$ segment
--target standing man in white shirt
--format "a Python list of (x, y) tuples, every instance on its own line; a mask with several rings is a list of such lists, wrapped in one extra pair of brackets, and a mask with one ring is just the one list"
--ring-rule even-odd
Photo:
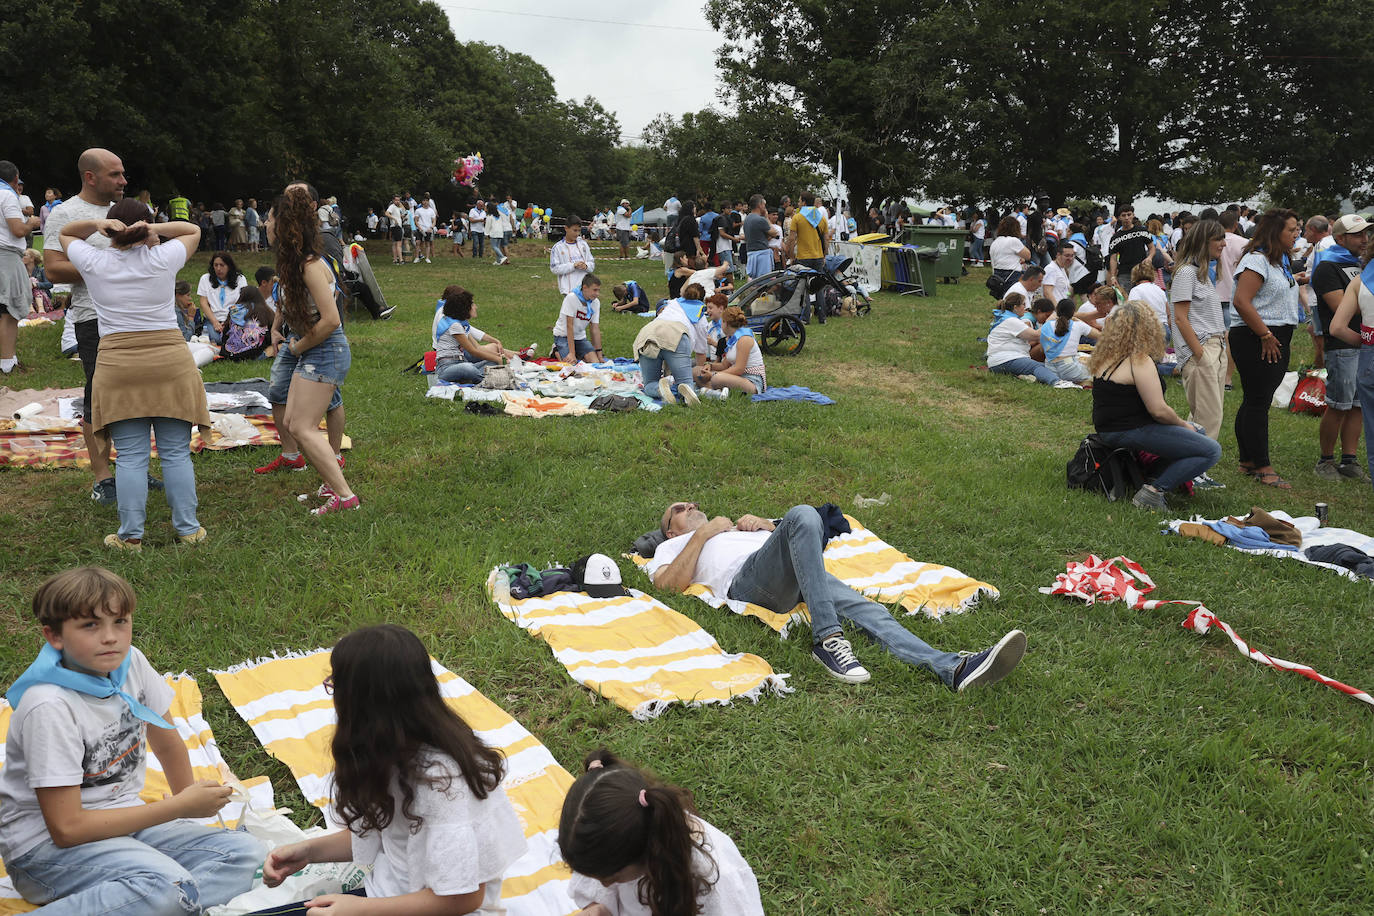
[(27, 247), (27, 236), (39, 228), (40, 218), (34, 215), (31, 201), (26, 207), (17, 188), (22, 187), (17, 166), (8, 160), (0, 162), (0, 374), (9, 375), (17, 366), (17, 338), (18, 322), (27, 318), (32, 307), (33, 291), (28, 271), (23, 262), (23, 254)]
[(400, 265), (403, 261), (402, 251), (403, 237), (403, 227), (405, 223), (405, 213), (401, 204), (402, 199), (399, 194), (393, 196), (391, 204), (387, 207), (385, 214), (388, 221), (388, 232), (391, 243), (393, 264)]
[(595, 269), (594, 257), (586, 240), (581, 238), (581, 219), (575, 215), (570, 215), (565, 223), (565, 237), (552, 246), (550, 256), (550, 270), (556, 277), (559, 291), (564, 297), (581, 288), (582, 278)]
[(432, 263), (434, 235), (438, 217), (436, 208), (428, 193), (425, 193), (415, 214), (416, 226), (418, 237), (417, 251), (415, 259), (416, 264), (423, 258), (426, 263)]
[[(72, 293), (66, 319), (75, 329), (78, 355), (85, 373), (84, 401), (88, 414), (92, 403), (92, 385), (100, 338), (100, 332), (93, 300), (79, 272), (66, 256), (59, 240), (62, 228), (69, 222), (92, 219), (104, 219), (112, 204), (122, 199), (127, 182), (121, 159), (109, 150), (94, 148), (83, 151), (77, 163), (82, 185), (81, 192), (52, 210), (44, 225), (45, 249), (45, 272), (54, 283), (71, 283)], [(110, 439), (94, 430), (87, 417), (83, 417), (82, 430), (94, 478), (91, 499), (102, 506), (116, 504), (115, 482), (110, 470)], [(97, 232), (87, 243), (98, 248), (107, 248), (111, 240)]]
[(1104, 265), (1104, 270), (1099, 272), (1098, 280), (1105, 281), (1105, 267), (1114, 230), (1112, 222), (1108, 219), (1098, 215), (1092, 239), (1092, 243), (1098, 250)]
[(615, 224), (616, 236), (620, 249), (620, 259), (630, 259), (631, 232), (630, 203), (628, 199), (622, 199), (615, 212)]
[(482, 257), (484, 251), (486, 211), (485, 202), (479, 198), (468, 212), (469, 228), (472, 238), (472, 257), (477, 258)]

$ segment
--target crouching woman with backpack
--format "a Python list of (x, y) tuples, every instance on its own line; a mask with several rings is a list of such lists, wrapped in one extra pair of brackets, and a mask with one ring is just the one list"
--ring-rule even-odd
[(1220, 444), (1205, 435), (1201, 426), (1182, 419), (1164, 400), (1165, 381), (1159, 377), (1154, 364), (1163, 357), (1164, 345), (1162, 328), (1152, 309), (1142, 302), (1130, 301), (1118, 307), (1104, 323), (1104, 329), (1088, 366), (1093, 378), (1093, 423), (1100, 439), (1108, 446), (1148, 452), (1161, 456), (1168, 464), (1154, 481), (1143, 484), (1131, 500), (1137, 507), (1164, 510), (1168, 508), (1165, 494), (1208, 470), (1221, 459)]

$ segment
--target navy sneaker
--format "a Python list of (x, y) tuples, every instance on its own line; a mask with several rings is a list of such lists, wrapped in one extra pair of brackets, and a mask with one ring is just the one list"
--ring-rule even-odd
[(870, 680), (870, 673), (857, 662), (850, 644), (843, 636), (835, 634), (813, 645), (813, 657), (823, 665), (828, 673), (840, 680), (850, 683), (862, 683)]
[(1204, 472), (1193, 479), (1194, 491), (1213, 490), (1221, 490), (1226, 488), (1225, 484), (1212, 478), (1208, 474)]
[(149, 474), (147, 480), (148, 489), (151, 491), (161, 491), (165, 490), (165, 486), (162, 480)]
[(99, 481), (94, 484), (90, 495), (91, 500), (101, 506), (115, 505), (117, 501), (115, 482), (113, 476)]
[(958, 693), (970, 687), (991, 684), (1003, 678), (1013, 670), (1025, 654), (1027, 642), (1025, 634), (1019, 630), (1012, 630), (991, 648), (975, 653), (961, 653), (963, 657), (956, 669), (951, 686)]

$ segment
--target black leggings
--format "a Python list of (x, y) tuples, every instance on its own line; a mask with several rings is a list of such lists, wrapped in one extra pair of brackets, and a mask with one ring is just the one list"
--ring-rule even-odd
[(1235, 418), (1234, 427), (1239, 462), (1256, 468), (1269, 466), (1269, 412), (1274, 394), (1288, 369), (1293, 325), (1270, 325), (1269, 329), (1279, 341), (1280, 353), (1277, 363), (1266, 362), (1262, 357), (1260, 338), (1247, 326), (1242, 325), (1229, 330), (1229, 340), (1234, 366), (1239, 375), (1243, 393), (1242, 401)]

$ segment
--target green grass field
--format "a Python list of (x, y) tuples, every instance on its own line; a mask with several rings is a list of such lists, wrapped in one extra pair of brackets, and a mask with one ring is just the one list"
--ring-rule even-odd
[[(365, 503), (361, 512), (315, 520), (294, 497), (318, 484), (312, 474), (255, 477), (250, 470), (274, 454), (262, 448), (203, 454), (195, 458), (205, 547), (173, 550), (165, 503), (150, 501), (148, 546), (141, 556), (112, 555), (99, 545), (117, 516), (90, 503), (86, 471), (0, 471), (2, 681), (12, 682), (39, 646), (28, 603), (42, 579), (74, 564), (103, 563), (131, 580), (140, 597), (135, 639), (157, 667), (196, 673), (221, 747), (239, 775), (270, 774), (282, 803), (307, 812), (286, 770), (264, 753), (204, 672), (275, 651), (326, 646), (355, 626), (390, 620), (416, 629), (436, 657), (518, 718), (570, 769), (602, 743), (694, 792), (702, 814), (735, 838), (757, 873), (770, 914), (1368, 912), (1374, 710), (1296, 675), (1275, 672), (1240, 657), (1220, 632), (1201, 638), (1178, 627), (1187, 610), (1089, 606), (1038, 594), (1073, 558), (1126, 554), (1160, 583), (1155, 597), (1201, 600), (1256, 646), (1367, 690), (1374, 688), (1371, 588), (1316, 568), (1160, 535), (1158, 516), (1064, 488), (1064, 465), (1091, 424), (1089, 392), (1056, 391), (979, 371), (990, 303), (978, 273), (927, 298), (879, 294), (870, 317), (813, 325), (802, 355), (768, 362), (770, 384), (803, 384), (837, 398), (834, 407), (732, 400), (654, 414), (534, 419), (475, 416), (446, 401), (424, 399), (422, 382), (399, 371), (426, 349), (434, 299), (448, 282), (476, 292), (480, 326), (510, 346), (547, 345), (560, 298), (540, 248), (525, 244), (506, 268), (445, 255), (431, 265), (392, 266), (382, 249), (372, 259), (396, 314), (384, 324), (357, 317), (347, 326), (355, 360), (344, 393), (351, 437), (347, 476)], [(999, 587), (1001, 600), (940, 622), (908, 617), (905, 624), (940, 649), (981, 649), (1015, 626), (1030, 635), (1024, 664), (1001, 685), (960, 695), (858, 640), (855, 647), (874, 678), (857, 687), (831, 680), (810, 657), (806, 632), (784, 642), (760, 624), (677, 595), (658, 596), (708, 629), (727, 651), (757, 653), (790, 677), (796, 693), (730, 708), (676, 709), (643, 724), (574, 684), (544, 646), (501, 618), (483, 594), (484, 575), (497, 561), (566, 562), (591, 551), (618, 554), (676, 498), (696, 498), (708, 513), (779, 515), (796, 503), (838, 502), (911, 557), (951, 565)], [(1179, 514), (1242, 514), (1254, 505), (1308, 515), (1318, 499), (1331, 504), (1331, 524), (1374, 533), (1374, 490), (1366, 483), (1323, 484), (1314, 477), (1317, 420), (1273, 411), (1274, 464), (1295, 484), (1291, 493), (1261, 487), (1237, 474), (1229, 427), (1216, 475), (1229, 489), (1177, 505)], [(78, 386), (80, 365), (57, 358), (57, 329), (21, 331), (19, 387)], [(646, 261), (601, 263), (606, 286), (630, 277), (661, 295), (658, 269)], [(626, 356), (641, 319), (607, 313), (602, 331), (612, 354)], [(266, 375), (269, 364), (214, 363), (207, 381)], [(887, 491), (891, 504), (855, 513), (852, 499)], [(182, 276), (194, 282), (208, 258), (202, 253)], [(1170, 385), (1169, 401), (1186, 412), (1181, 386)], [(629, 585), (647, 582), (622, 561)], [(239, 261), (249, 274), (267, 255)], [(1228, 394), (1228, 424), (1240, 399)]]

